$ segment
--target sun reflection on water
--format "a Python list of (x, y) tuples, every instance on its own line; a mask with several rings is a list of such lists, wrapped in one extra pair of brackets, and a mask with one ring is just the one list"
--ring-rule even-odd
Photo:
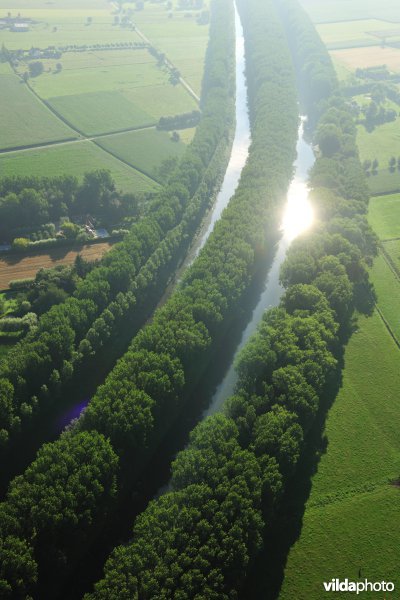
[(290, 242), (307, 230), (313, 225), (314, 219), (314, 213), (313, 208), (309, 199), (309, 190), (307, 184), (303, 181), (294, 178), (289, 189), (287, 197), (287, 203), (284, 211), (281, 229), (283, 232), (284, 238)]

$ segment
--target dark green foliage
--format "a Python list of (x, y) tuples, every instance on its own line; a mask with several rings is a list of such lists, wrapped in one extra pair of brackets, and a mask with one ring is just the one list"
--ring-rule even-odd
[[(16, 439), (46, 405), (56, 403), (66, 384), (80, 381), (90, 373), (100, 352), (102, 360), (107, 361), (107, 350), (119, 336), (129, 341), (129, 332), (140, 326), (146, 316), (135, 315), (135, 308), (145, 314), (144, 307), (162, 295), (164, 282), (173, 269), (178, 258), (186, 248), (219, 185), (226, 163), (232, 135), (234, 107), (233, 27), (226, 27), (226, 17), (229, 7), (224, 4), (224, 36), (214, 23), (220, 18), (219, 12), (214, 9), (202, 95), (202, 118), (192, 142), (181, 161), (171, 173), (165, 186), (149, 204), (146, 215), (134, 225), (121, 243), (115, 245), (98, 266), (78, 282), (72, 296), (63, 302), (63, 294), (49, 286), (37, 300), (39, 313), (54, 304), (40, 319), (39, 327), (28, 335), (11, 350), (1, 365), (0, 376), (8, 379), (15, 387), (14, 399), (6, 419), (0, 421), (1, 440)], [(64, 177), (53, 181), (30, 179), (8, 179), (0, 183), (0, 197), (9, 195), (12, 188), (16, 199), (26, 188), (38, 186), (38, 190), (28, 190), (33, 201), (45, 204), (43, 210), (48, 212), (50, 199), (59, 208), (71, 198), (89, 212), (97, 204), (112, 206), (116, 197), (114, 185), (107, 172), (99, 172), (86, 175), (80, 188), (74, 178)], [(50, 379), (55, 368), (60, 373), (60, 380), (55, 387)], [(49, 201), (45, 200), (44, 188), (50, 184)], [(21, 413), (21, 405), (32, 406), (30, 411)]]
[[(365, 218), (368, 199), (364, 178), (355, 147), (355, 129), (346, 105), (336, 94), (336, 80), (327, 52), (307, 17), (294, 0), (280, 0), (275, 3), (283, 15), (304, 87), (308, 89), (307, 101), (311, 114), (322, 113), (318, 136), (324, 127), (334, 131), (339, 141), (335, 149), (318, 158), (311, 174), (312, 193), (319, 219), (314, 232), (304, 236), (292, 245), (282, 271), (282, 281), (287, 289), (279, 306), (265, 314), (257, 332), (242, 351), (237, 366), (239, 379), (234, 396), (225, 404), (225, 414), (210, 417), (195, 428), (188, 446), (173, 463), (172, 491), (153, 502), (136, 521), (133, 542), (115, 550), (106, 564), (104, 578), (88, 598), (99, 599), (114, 598), (237, 598), (250, 560), (255, 557), (259, 547), (259, 537), (272, 519), (283, 488), (295, 469), (302, 449), (302, 442), (313, 423), (322, 397), (337, 366), (335, 355), (342, 332), (348, 329), (353, 309), (355, 285), (367, 280), (365, 265), (375, 252), (374, 240)], [(241, 0), (239, 5), (251, 43), (258, 47), (257, 29), (267, 16), (272, 22), (271, 3), (261, 0)], [(232, 554), (236, 571), (224, 553), (226, 536), (218, 536), (220, 521), (234, 550), (240, 541), (240, 561)], [(261, 50), (247, 65), (252, 75), (266, 58)], [(224, 497), (218, 491), (234, 489), (235, 498)], [(237, 462), (241, 464), (240, 483), (237, 487)], [(251, 486), (245, 479), (251, 465)], [(230, 285), (232, 273), (226, 283), (226, 289), (233, 290)], [(213, 489), (212, 503), (205, 493)], [(199, 499), (200, 489), (204, 492), (203, 505)], [(274, 56), (283, 56), (275, 47)]]

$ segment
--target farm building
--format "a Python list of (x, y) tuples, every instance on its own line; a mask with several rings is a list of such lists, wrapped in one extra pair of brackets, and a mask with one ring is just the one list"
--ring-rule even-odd
[(18, 22), (13, 24), (10, 30), (14, 32), (28, 32), (29, 30), (29, 24), (27, 23), (22, 22)]

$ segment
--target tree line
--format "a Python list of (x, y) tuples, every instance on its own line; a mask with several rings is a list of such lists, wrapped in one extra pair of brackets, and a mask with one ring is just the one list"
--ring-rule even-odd
[[(193, 430), (188, 447), (179, 454), (173, 464), (171, 491), (154, 500), (136, 520), (131, 543), (115, 549), (106, 564), (104, 577), (85, 598), (89, 600), (103, 600), (111, 598), (150, 600), (173, 597), (182, 600), (201, 598), (220, 600), (238, 598), (251, 564), (261, 548), (266, 528), (272, 521), (287, 483), (295, 471), (307, 435), (314, 422), (318, 409), (338, 370), (338, 358), (349, 328), (359, 288), (369, 289), (367, 267), (376, 251), (375, 240), (367, 222), (368, 191), (355, 144), (356, 129), (351, 117), (351, 109), (339, 95), (333, 68), (313, 26), (295, 0), (280, 0), (278, 5), (295, 57), (303, 56), (304, 65), (315, 59), (321, 67), (308, 73), (311, 85), (314, 72), (318, 86), (320, 81), (331, 81), (331, 92), (322, 99), (318, 91), (308, 107), (320, 115), (316, 140), (326, 126), (334, 126), (339, 142), (335, 152), (320, 153), (310, 175), (311, 196), (319, 218), (312, 232), (295, 241), (282, 268), (281, 279), (285, 292), (279, 306), (266, 312), (257, 331), (242, 351), (236, 366), (239, 377), (234, 395), (226, 402), (222, 413), (207, 418)], [(256, 33), (272, 20), (272, 5), (264, 0), (238, 0), (246, 33), (260, 49), (258, 56), (264, 56), (265, 30), (262, 43)], [(297, 67), (302, 74), (305, 67), (300, 63)]]
[[(190, 394), (213, 354), (260, 262), (273, 253), (280, 211), (292, 173), (296, 144), (298, 121), (294, 75), (283, 32), (269, 5), (255, 36), (247, 40), (248, 73), (252, 137), (249, 159), (243, 171), (239, 187), (199, 256), (187, 272), (181, 285), (163, 307), (156, 312), (152, 321), (134, 339), (129, 350), (111, 372), (90, 402), (85, 414), (57, 441), (43, 447), (37, 458), (23, 475), (12, 482), (6, 500), (0, 507), (0, 526), (7, 544), (3, 552), (6, 559), (3, 571), (4, 588), (27, 594), (39, 588), (54, 597), (77, 564), (92, 549), (110, 514), (129, 485), (141, 471), (185, 402), (190, 402)], [(229, 0), (212, 3), (212, 27), (219, 35), (211, 37), (208, 58), (212, 56), (212, 44), (229, 30), (227, 22), (233, 24), (233, 5)], [(231, 54), (224, 52), (223, 59), (226, 63), (222, 72), (214, 61), (209, 62), (205, 74), (206, 85), (213, 86), (229, 68)], [(88, 440), (93, 438), (94, 451), (82, 461), (77, 439)], [(37, 505), (41, 520), (23, 521), (23, 512), (33, 512)], [(58, 464), (50, 473), (45, 465)], [(202, 106), (203, 119), (209, 109)]]
[[(193, 141), (168, 179), (167, 183), (151, 202), (146, 215), (135, 224), (130, 231), (77, 286), (70, 297), (41, 316), (37, 327), (12, 349), (0, 364), (0, 384), (4, 391), (0, 393), (0, 441), (7, 450), (20, 439), (23, 432), (29, 429), (42, 412), (55, 405), (73, 385), (77, 390), (93, 371), (110, 368), (119, 350), (123, 351), (134, 332), (148, 316), (150, 306), (157, 302), (178, 259), (187, 247), (213, 197), (219, 188), (228, 159), (228, 150), (231, 146), (234, 118), (234, 95), (233, 30), (226, 26), (223, 34), (217, 33), (214, 24), (208, 47), (202, 97), (202, 120), (198, 127)], [(216, 9), (214, 17), (217, 22), (222, 18)]]

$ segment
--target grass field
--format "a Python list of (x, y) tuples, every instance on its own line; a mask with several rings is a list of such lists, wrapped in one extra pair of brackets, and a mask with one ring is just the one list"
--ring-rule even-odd
[(394, 194), (385, 196), (375, 197), (370, 200), (368, 217), (370, 225), (378, 236), (380, 240), (385, 240), (400, 237), (400, 194)]
[(90, 93), (62, 96), (58, 98), (51, 98), (50, 105), (69, 122), (86, 135), (92, 135), (136, 127), (143, 127), (156, 124), (156, 120), (127, 99), (119, 92), (104, 91)]
[(396, 25), (375, 19), (364, 19), (357, 21), (341, 21), (334, 23), (321, 24), (317, 26), (317, 30), (325, 44), (334, 44), (347, 42), (351, 45), (354, 41), (371, 42), (379, 44), (379, 40), (371, 35), (370, 31), (398, 31), (399, 27)]
[(331, 55), (334, 60), (343, 67), (352, 71), (358, 68), (363, 68), (386, 65), (389, 70), (396, 73), (400, 72), (400, 49), (388, 47), (383, 48), (379, 46), (370, 47), (350, 48), (338, 50), (332, 50)]
[(173, 11), (173, 18), (169, 19), (164, 6), (153, 4), (147, 4), (145, 10), (135, 13), (135, 22), (139, 28), (155, 46), (164, 52), (198, 94), (200, 94), (204, 60), (208, 39), (208, 26), (196, 24), (197, 11), (190, 11), (192, 18), (188, 18), (184, 15), (189, 11)]
[(361, 161), (368, 159), (372, 160), (376, 158), (379, 162), (379, 167), (385, 169), (389, 168), (389, 159), (393, 156), (397, 157), (400, 156), (400, 119), (398, 116), (396, 121), (377, 126), (372, 132), (368, 132), (363, 125), (358, 125), (357, 142), (359, 148)]
[(94, 260), (102, 257), (112, 246), (109, 242), (95, 244), (82, 246), (78, 249), (56, 248), (46, 253), (23, 257), (16, 257), (0, 258), (0, 290), (7, 289), (10, 281), (16, 279), (34, 277), (40, 268), (48, 268), (53, 267), (59, 264), (72, 264), (79, 253), (87, 260)]
[(104, 168), (110, 170), (118, 188), (124, 191), (149, 191), (156, 188), (157, 184), (152, 180), (103, 151), (91, 142), (84, 141), (48, 148), (38, 149), (4, 155), (0, 155), (0, 176), (22, 175), (54, 176), (61, 173), (75, 175), (81, 178), (86, 171)]
[(369, 177), (367, 181), (370, 190), (372, 194), (376, 195), (393, 193), (396, 192), (400, 192), (400, 172), (397, 170), (393, 173), (388, 170), (390, 169), (380, 169), (377, 174)]
[[(376, 311), (371, 318), (359, 317), (359, 330), (352, 338), (346, 350), (343, 385), (328, 416), (325, 432), (328, 442), (327, 452), (322, 457), (313, 480), (312, 492), (305, 513), (300, 537), (291, 550), (285, 572), (285, 578), (280, 595), (280, 600), (317, 600), (336, 596), (324, 592), (323, 583), (333, 578), (357, 580), (361, 568), (361, 577), (374, 581), (393, 581), (398, 589), (400, 582), (398, 566), (398, 549), (400, 542), (398, 523), (400, 516), (399, 489), (389, 485), (389, 481), (397, 479), (400, 473), (400, 441), (397, 424), (400, 418), (400, 406), (398, 402), (398, 390), (400, 385), (399, 352)], [(361, 598), (383, 598), (383, 595), (364, 593)], [(398, 596), (387, 594), (387, 600)], [(342, 594), (345, 599), (355, 594)]]
[(76, 137), (76, 133), (59, 120), (44, 106), (40, 102), (28, 88), (11, 70), (8, 64), (2, 64), (0, 74), (0, 148), (8, 148), (18, 146)]
[(399, 279), (400, 277), (400, 238), (398, 239), (385, 242), (383, 246), (385, 251), (390, 258), (393, 263), (395, 269), (397, 269), (397, 273), (399, 273)]
[(159, 178), (159, 168), (162, 162), (171, 157), (180, 157), (183, 153), (185, 149), (185, 143), (172, 141), (170, 134), (153, 129), (127, 133), (110, 136), (98, 140), (99, 145), (121, 158), (140, 170), (158, 180)]
[[(114, 25), (114, 18), (112, 6), (99, 0), (98, 7), (90, 0), (85, 0), (78, 5), (75, 1), (71, 3), (66, 1), (51, 5), (43, 3), (43, 8), (25, 8), (22, 1), (13, 3), (9, 1), (5, 7), (3, 1), (0, 10), (0, 17), (6, 16), (9, 11), (14, 17), (20, 12), (22, 18), (33, 19), (33, 23), (28, 32), (18, 33), (6, 30), (0, 31), (0, 38), (7, 48), (12, 50), (21, 48), (27, 50), (32, 47), (65, 46), (71, 44), (102, 44), (119, 42), (140, 41), (137, 35), (134, 31)], [(92, 18), (92, 22), (88, 25), (87, 21), (88, 17)], [(105, 9), (100, 7), (105, 5)]]
[(320, 0), (299, 0), (315, 23), (320, 23), (331, 22), (341, 20), (345, 21), (353, 19), (357, 20), (365, 18), (372, 19), (382, 19), (400, 23), (400, 18), (398, 0)]

